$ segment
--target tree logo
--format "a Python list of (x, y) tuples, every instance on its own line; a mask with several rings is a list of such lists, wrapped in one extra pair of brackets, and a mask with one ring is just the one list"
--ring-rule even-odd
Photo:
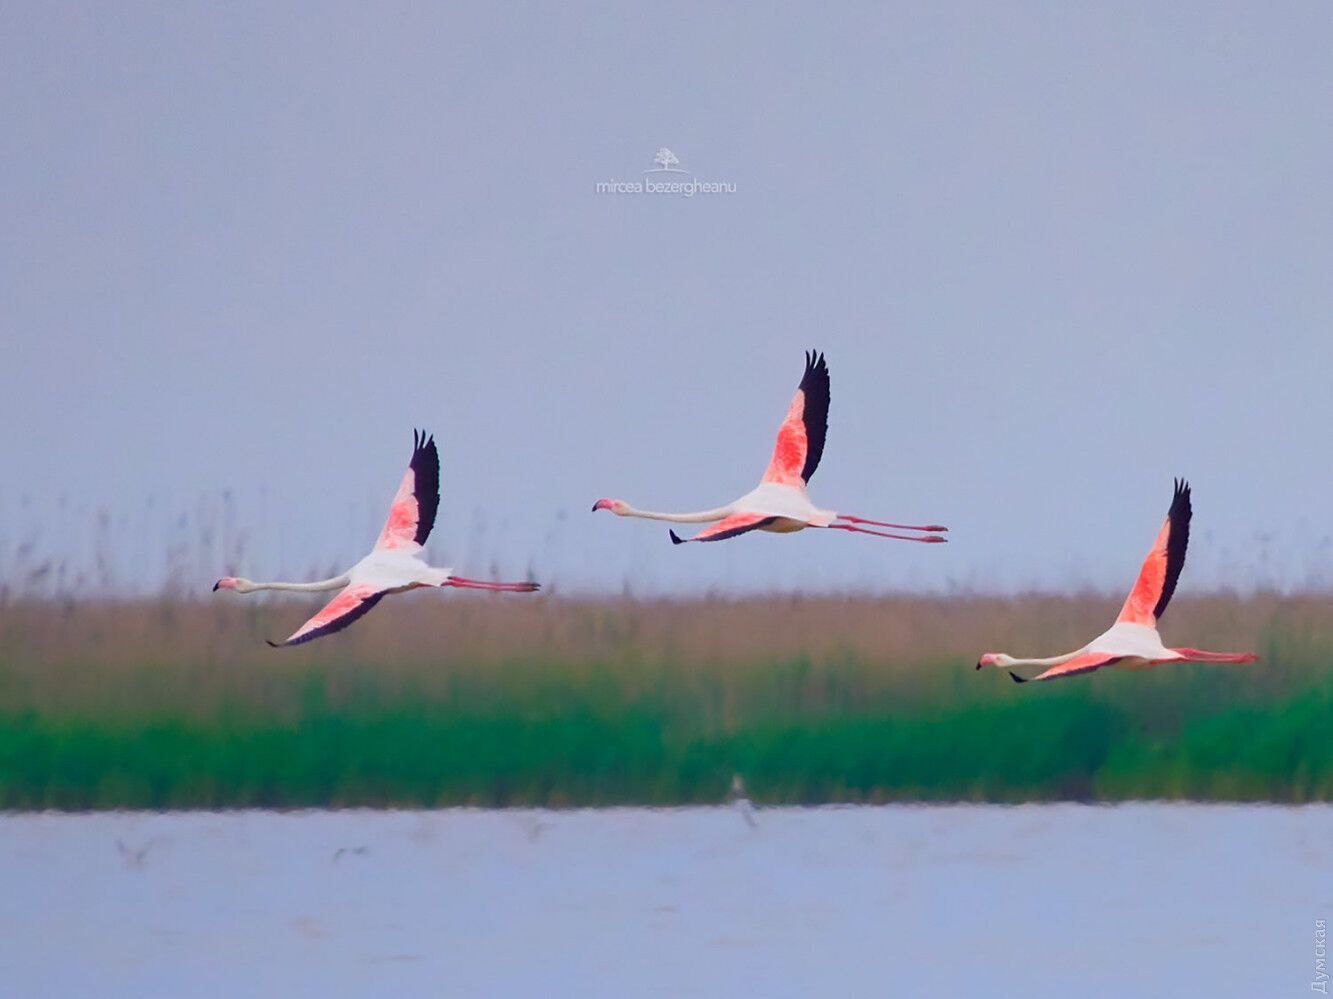
[(678, 168), (679, 160), (673, 152), (667, 147), (660, 147), (654, 157), (654, 162), (659, 166), (642, 172), (646, 173), (667, 172), (676, 172), (685, 173), (685, 170)]

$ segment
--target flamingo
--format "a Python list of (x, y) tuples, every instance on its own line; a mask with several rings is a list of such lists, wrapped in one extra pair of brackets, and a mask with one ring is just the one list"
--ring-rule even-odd
[[(975, 667), (1041, 667), (1045, 670), (1031, 679), (1044, 681), (1093, 671), (1105, 666), (1139, 671), (1167, 662), (1248, 663), (1258, 660), (1256, 654), (1212, 652), (1189, 648), (1167, 648), (1157, 632), (1157, 624), (1173, 595), (1185, 558), (1192, 512), (1190, 486), (1183, 480), (1176, 480), (1173, 499), (1166, 518), (1143, 564), (1136, 582), (1112, 627), (1085, 646), (1069, 654), (1043, 659), (1018, 659), (1002, 653), (985, 653)], [(1010, 676), (1016, 683), (1028, 682), (1010, 669)]]
[(452, 568), (432, 568), (419, 555), (433, 527), (439, 503), (439, 457), (435, 441), (424, 432), (414, 432), (413, 456), (391, 504), (388, 518), (371, 552), (347, 571), (329, 579), (306, 583), (256, 582), (240, 577), (223, 577), (214, 584), (213, 590), (233, 590), (242, 594), (264, 589), (306, 592), (342, 590), (283, 643), (267, 642), (275, 648), (302, 644), (344, 629), (370, 611), (385, 595), (425, 587), (450, 587), (506, 592), (534, 592), (540, 587), (534, 582), (488, 582), (453, 575)]
[(608, 510), (620, 517), (635, 517), (679, 523), (714, 523), (689, 539), (683, 539), (670, 529), (672, 543), (719, 541), (757, 530), (786, 534), (810, 527), (835, 529), (895, 539), (931, 543), (947, 541), (937, 533), (916, 536), (876, 531), (855, 525), (870, 525), (918, 532), (944, 532), (948, 529), (939, 525), (913, 526), (872, 520), (815, 507), (805, 489), (819, 463), (825, 443), (830, 396), (828, 367), (822, 353), (807, 351), (805, 372), (778, 433), (772, 457), (758, 487), (725, 506), (692, 513), (665, 513), (640, 510), (621, 500), (608, 498), (598, 499), (591, 511)]

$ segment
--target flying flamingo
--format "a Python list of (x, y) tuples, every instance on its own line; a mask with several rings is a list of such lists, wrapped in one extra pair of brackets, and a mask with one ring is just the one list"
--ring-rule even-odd
[(419, 555), (433, 527), (439, 502), (439, 459), (435, 441), (424, 432), (414, 433), (414, 453), (393, 500), (387, 520), (371, 553), (355, 564), (349, 571), (332, 578), (308, 583), (256, 582), (238, 577), (223, 577), (216, 582), (212, 590), (230, 589), (242, 594), (264, 589), (311, 592), (341, 589), (340, 593), (283, 643), (268, 642), (274, 647), (299, 645), (345, 628), (370, 611), (385, 595), (425, 587), (450, 587), (509, 592), (533, 592), (540, 588), (537, 583), (486, 582), (453, 575), (451, 568), (431, 568)]
[(807, 351), (805, 373), (779, 429), (773, 455), (758, 487), (723, 507), (692, 513), (661, 513), (636, 509), (620, 499), (600, 498), (592, 507), (593, 512), (606, 509), (621, 517), (635, 517), (679, 523), (715, 523), (688, 540), (669, 532), (673, 543), (719, 541), (756, 530), (788, 534), (809, 527), (836, 529), (902, 540), (936, 543), (948, 540), (935, 533), (916, 536), (880, 532), (853, 525), (865, 524), (919, 532), (944, 532), (948, 529), (939, 525), (917, 526), (882, 522), (817, 508), (807, 496), (806, 485), (818, 466), (825, 443), (830, 396), (828, 368), (822, 354)]
[[(1190, 648), (1167, 648), (1157, 632), (1157, 623), (1172, 597), (1185, 559), (1192, 510), (1189, 484), (1177, 479), (1169, 512), (1144, 562), (1137, 580), (1113, 626), (1086, 646), (1069, 654), (1043, 659), (1018, 659), (1002, 653), (985, 653), (975, 667), (1043, 667), (1044, 671), (1031, 679), (1044, 681), (1092, 671), (1105, 666), (1131, 670), (1143, 670), (1166, 662), (1247, 663), (1258, 660), (1256, 654), (1211, 652)], [(1011, 670), (1010, 675), (1015, 682), (1028, 682)]]

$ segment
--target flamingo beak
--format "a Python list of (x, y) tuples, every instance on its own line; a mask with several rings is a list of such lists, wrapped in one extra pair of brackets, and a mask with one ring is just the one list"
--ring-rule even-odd
[(981, 670), (983, 666), (983, 662), (979, 661), (976, 664), (975, 669), (979, 671), (980, 670)]
[(599, 510), (608, 509), (612, 509), (612, 501), (609, 499), (599, 499), (593, 506), (591, 512), (596, 512)]
[(214, 585), (212, 589), (214, 593), (219, 590), (220, 586), (220, 581), (214, 583)]

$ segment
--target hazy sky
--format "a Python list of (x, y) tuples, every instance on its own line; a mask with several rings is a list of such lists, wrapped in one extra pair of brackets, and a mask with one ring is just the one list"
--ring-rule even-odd
[[(1333, 4), (1319, 3), (906, 4), (741, 13), (706, 4), (580, 5), (4, 4), (0, 19), (0, 575), (50, 557), (90, 566), (102, 510), (112, 575), (125, 585), (158, 586), (168, 557), (184, 562), (201, 591), (225, 569), (264, 579), (354, 561), (371, 543), (420, 425), (439, 437), (445, 494), (431, 553), (471, 574), (533, 572), (566, 588), (683, 592), (763, 588), (1127, 586), (1169, 502), (1174, 474), (1195, 483), (1195, 532), (1182, 589), (1333, 579), (1333, 342)], [(812, 498), (848, 513), (949, 524), (952, 544), (926, 547), (815, 531), (674, 549), (663, 525), (588, 513), (601, 495), (660, 509), (700, 509), (734, 498), (755, 484), (811, 345), (828, 353), (833, 389), (829, 439)], [(663, 145), (697, 178), (735, 184), (734, 195), (598, 195), (597, 181), (640, 180)], [(233, 565), (220, 549), (245, 533), (244, 557)], [(201, 522), (223, 522), (223, 534), (199, 547)]]

